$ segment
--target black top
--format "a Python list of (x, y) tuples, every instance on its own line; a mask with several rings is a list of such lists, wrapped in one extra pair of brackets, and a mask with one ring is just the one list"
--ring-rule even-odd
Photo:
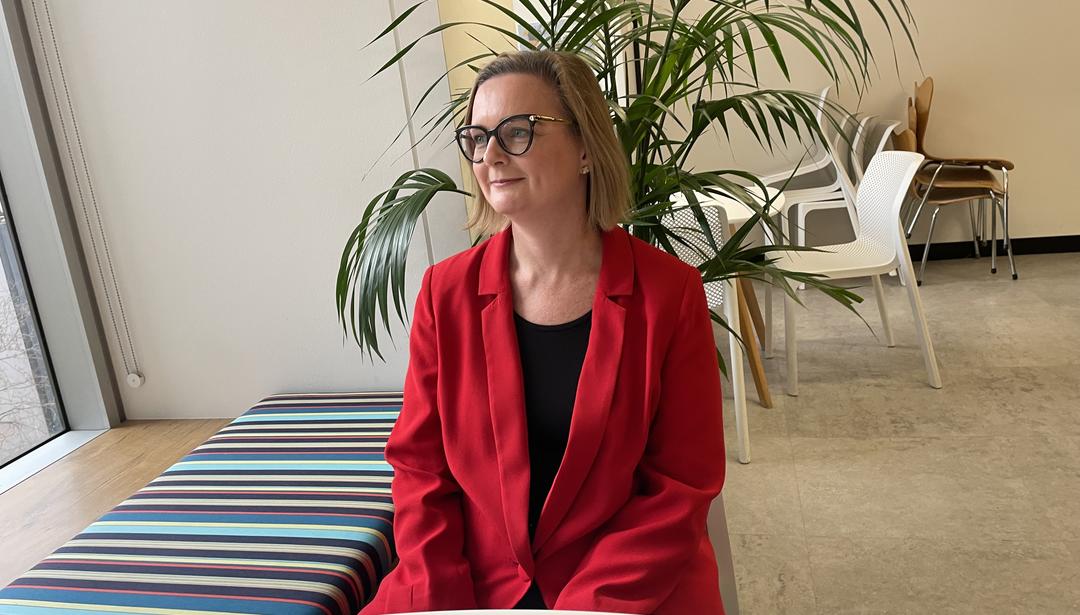
[[(529, 322), (515, 313), (515, 324), (521, 360), (525, 399), (530, 465), (530, 493), (528, 513), (528, 524), (530, 539), (534, 537), (541, 510), (562, 460), (567, 446), (576, 391), (591, 329), (591, 311), (570, 322), (556, 325), (541, 325)], [(535, 580), (514, 609), (547, 609)]]
[(539, 515), (565, 452), (569, 436), (571, 419), (578, 382), (586, 351), (591, 328), (591, 311), (570, 322), (556, 325), (539, 325), (528, 321), (515, 313), (515, 322), (523, 375), (530, 463), (530, 495), (528, 516), (530, 537), (534, 536)]

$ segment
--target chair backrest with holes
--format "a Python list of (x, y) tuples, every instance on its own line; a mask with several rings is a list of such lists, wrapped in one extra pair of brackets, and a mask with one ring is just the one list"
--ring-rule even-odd
[[(666, 226), (690, 245), (686, 245), (676, 240), (671, 242), (679, 259), (695, 267), (715, 256), (715, 252), (705, 236), (705, 231), (689, 206), (683, 201), (674, 203), (675, 210), (664, 215), (663, 221)], [(701, 209), (704, 215), (717, 249), (721, 248), (727, 240), (728, 226), (726, 213), (722, 207), (711, 205), (701, 205)], [(725, 297), (723, 281), (712, 281), (704, 284), (705, 291), (709, 308), (722, 307)]]
[(912, 180), (924, 157), (919, 153), (898, 151), (883, 151), (874, 156), (868, 167), (858, 190), (856, 201), (859, 223), (858, 239), (889, 246), (897, 250), (901, 249), (900, 209)]

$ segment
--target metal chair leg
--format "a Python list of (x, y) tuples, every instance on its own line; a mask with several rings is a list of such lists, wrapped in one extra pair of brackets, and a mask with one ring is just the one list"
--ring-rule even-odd
[[(1003, 221), (1003, 233), (1012, 279), (1014, 280), (1018, 279), (1014, 261), (1012, 244), (1009, 238), (1007, 211), (1003, 203), (1001, 206), (1001, 213)], [(1002, 201), (1007, 202), (1007, 197)]]
[(1009, 260), (1013, 280), (1019, 279), (1016, 271), (1013, 254), (1013, 249), (1011, 237), (1009, 229), (1009, 189), (1008, 174), (1007, 170), (1002, 168), (1003, 180), (1003, 187), (1002, 210), (1004, 240)]
[(914, 215), (911, 217), (905, 230), (905, 234), (906, 238), (910, 238), (911, 234), (924, 206), (926, 201), (925, 196), (919, 204), (915, 210)]
[(980, 252), (977, 233), (975, 211), (975, 201), (970, 201), (968, 204), (969, 217), (971, 225), (973, 246), (974, 250), (974, 256), (976, 259), (981, 257)]
[(991, 232), (990, 236), (991, 250), (991, 273), (996, 275), (996, 266), (997, 246), (996, 241), (997, 231), (996, 227), (997, 217), (997, 199), (994, 199), (991, 205)]
[(920, 270), (917, 279), (917, 285), (921, 286), (924, 276), (925, 269), (931, 244), (937, 217), (940, 212), (940, 206), (935, 206), (926, 243), (924, 249)]
[(1004, 246), (1008, 249), (1011, 243), (1008, 231), (1008, 203), (1009, 197), (1008, 174), (1008, 170), (1002, 167), (1003, 187), (1003, 211), (1002, 215), (1003, 223)]
[(979, 199), (977, 202), (977, 217), (976, 226), (977, 240), (981, 245), (985, 245), (985, 219), (984, 214), (986, 202), (986, 199)]
[(905, 238), (910, 238), (916, 223), (936, 181), (938, 175), (945, 166), (938, 163), (930, 182), (926, 187), (922, 197), (913, 217), (910, 220), (905, 230)]

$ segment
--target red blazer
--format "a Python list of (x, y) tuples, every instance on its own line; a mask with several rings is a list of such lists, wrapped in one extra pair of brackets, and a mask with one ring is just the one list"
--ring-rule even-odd
[(361, 615), (450, 609), (514, 607), (535, 579), (547, 604), (556, 609), (680, 615), (709, 615), (723, 613), (715, 555), (706, 531), (707, 510), (724, 482), (725, 460), (718, 361), (699, 271), (617, 228), (604, 233), (602, 265), (593, 305), (591, 334), (578, 385), (566, 453), (538, 521), (533, 544), (527, 526), (530, 473), (522, 379), (508, 266), (512, 235), (510, 227), (481, 244), (438, 263), (425, 272), (414, 311), (403, 407), (385, 451), (393, 468), (394, 536), (400, 560)]

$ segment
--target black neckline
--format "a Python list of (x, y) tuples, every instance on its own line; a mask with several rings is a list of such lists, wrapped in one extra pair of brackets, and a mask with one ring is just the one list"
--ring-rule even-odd
[(548, 325), (538, 324), (527, 320), (515, 311), (514, 316), (516, 321), (531, 328), (544, 331), (557, 331), (572, 328), (582, 324), (591, 319), (592, 311), (591, 309), (581, 316), (574, 319), (568, 322), (564, 323)]

